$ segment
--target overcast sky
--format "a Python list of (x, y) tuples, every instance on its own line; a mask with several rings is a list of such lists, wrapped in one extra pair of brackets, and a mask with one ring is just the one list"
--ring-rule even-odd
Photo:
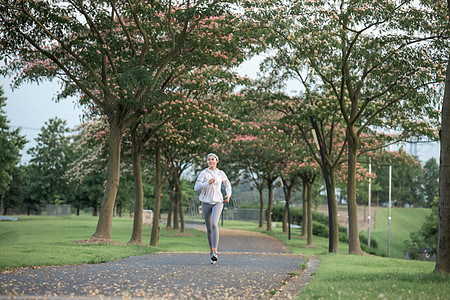
[(39, 85), (35, 84), (25, 84), (21, 86), (13, 91), (10, 86), (11, 78), (0, 77), (0, 85), (3, 86), (4, 96), (7, 97), (7, 104), (5, 108), (7, 116), (10, 121), (10, 126), (14, 128), (22, 127), (21, 132), (29, 141), (22, 152), (22, 163), (28, 162), (30, 158), (26, 153), (27, 149), (36, 145), (34, 140), (38, 135), (41, 129), (50, 118), (57, 117), (66, 121), (69, 128), (74, 128), (80, 123), (81, 109), (76, 107), (72, 99), (66, 99), (58, 103), (54, 101), (55, 95), (58, 90), (58, 84), (55, 82), (46, 82)]
[[(21, 133), (26, 136), (29, 142), (22, 153), (22, 162), (25, 163), (29, 161), (30, 157), (25, 153), (27, 149), (35, 145), (35, 140), (40, 130), (50, 118), (58, 117), (66, 121), (70, 129), (75, 128), (81, 121), (81, 110), (76, 104), (76, 99), (65, 99), (57, 104), (54, 100), (55, 96), (59, 88), (57, 82), (46, 82), (39, 85), (35, 84), (25, 84), (13, 91), (10, 86), (11, 78), (0, 77), (0, 84), (3, 88), (7, 99), (7, 104), (5, 108), (6, 113), (12, 127), (22, 127)], [(415, 148), (408, 144), (403, 147), (407, 152), (418, 155), (419, 159), (424, 162), (434, 156), (439, 163), (439, 143), (433, 143), (429, 144), (418, 144)], [(243, 64), (239, 69), (239, 73), (246, 74), (251, 78), (255, 78), (257, 71), (260, 58)], [(296, 87), (288, 87), (289, 91)]]

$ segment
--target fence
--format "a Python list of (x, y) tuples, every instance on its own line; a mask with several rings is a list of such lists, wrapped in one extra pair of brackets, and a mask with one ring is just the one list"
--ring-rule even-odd
[[(252, 183), (248, 182), (246, 183), (241, 183), (237, 185), (233, 185), (233, 191), (231, 199), (229, 203), (225, 203), (224, 208), (227, 210), (222, 213), (226, 214), (226, 219), (254, 221), (259, 219), (259, 209), (249, 209), (246, 207), (259, 207), (260, 201), (260, 196), (259, 192)], [(202, 219), (200, 206), (200, 202), (198, 199), (198, 194), (194, 194), (192, 198), (190, 199), (187, 214), (191, 219)], [(285, 200), (284, 192), (281, 187), (275, 187), (273, 191), (273, 201), (276, 202)], [(291, 201), (297, 201), (302, 198), (299, 192), (295, 191), (291, 197)], [(263, 198), (266, 204), (268, 200), (268, 189), (263, 189)], [(265, 209), (264, 211), (264, 219), (266, 216)]]
[(46, 207), (46, 212), (48, 216), (71, 216), (71, 205), (63, 204), (65, 205), (47, 204)]

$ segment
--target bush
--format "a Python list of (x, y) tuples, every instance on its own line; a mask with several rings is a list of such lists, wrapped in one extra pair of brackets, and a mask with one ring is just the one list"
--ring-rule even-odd
[[(302, 208), (294, 207), (290, 207), (290, 212), (291, 224), (302, 225), (303, 217), (303, 210)], [(283, 205), (277, 205), (272, 207), (272, 221), (278, 222), (282, 222), (284, 213), (285, 206)], [(313, 221), (316, 221), (327, 226), (328, 226), (328, 217), (321, 213), (320, 213), (313, 211), (312, 213), (312, 217)]]
[(329, 231), (328, 227), (319, 222), (313, 221), (313, 235), (320, 236), (320, 237), (324, 237), (328, 238), (329, 236)]
[[(290, 207), (290, 212), (291, 224), (301, 225), (302, 221), (303, 208), (294, 207)], [(283, 205), (277, 205), (272, 208), (272, 221), (281, 222), (282, 222), (284, 213), (285, 206)]]
[[(313, 225), (313, 235), (328, 238), (329, 236), (329, 221), (328, 217), (321, 213), (316, 212), (312, 211)], [(370, 249), (367, 245), (367, 237), (363, 235), (359, 235), (361, 249), (367, 253), (379, 256), (387, 256), (385, 252), (378, 249), (378, 244), (376, 240), (371, 236), (371, 245)], [(302, 225), (303, 212), (302, 208), (290, 208), (291, 219), (291, 223), (293, 224)], [(272, 212), (272, 221), (276, 221), (281, 222), (283, 218), (284, 211), (285, 205), (278, 205), (273, 207)], [(339, 237), (340, 242), (348, 243), (349, 239), (348, 240), (347, 229), (348, 228), (338, 225)]]

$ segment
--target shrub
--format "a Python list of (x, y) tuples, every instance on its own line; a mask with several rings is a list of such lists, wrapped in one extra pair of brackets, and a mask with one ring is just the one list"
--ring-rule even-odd
[[(328, 238), (329, 236), (329, 221), (328, 217), (321, 213), (313, 211), (312, 213), (313, 223), (313, 235)], [(359, 235), (361, 249), (367, 253), (376, 255), (381, 256), (387, 256), (385, 252), (378, 249), (378, 244), (376, 240), (371, 236), (371, 245), (370, 249), (367, 245), (367, 237), (364, 235)], [(291, 223), (293, 224), (302, 225), (303, 212), (302, 208), (290, 208), (291, 219)], [(272, 214), (272, 220), (275, 221), (281, 222), (283, 217), (284, 211), (284, 205), (277, 205), (273, 207)], [(339, 237), (340, 242), (348, 243), (349, 239), (348, 240), (347, 229), (348, 228), (338, 225)]]
[[(302, 224), (303, 216), (303, 210), (302, 208), (294, 207), (290, 207), (290, 212), (291, 224), (301, 225)], [(272, 221), (281, 222), (283, 219), (284, 212), (285, 206), (283, 205), (275, 205), (272, 209)], [(312, 213), (312, 217), (313, 221), (316, 221), (324, 225), (328, 226), (328, 217), (321, 213), (320, 213), (313, 211)]]

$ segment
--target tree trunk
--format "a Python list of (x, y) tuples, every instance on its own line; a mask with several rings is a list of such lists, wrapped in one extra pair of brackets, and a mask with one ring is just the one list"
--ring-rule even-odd
[(177, 198), (176, 202), (178, 207), (178, 211), (180, 219), (181, 226), (180, 228), (180, 232), (183, 233), (185, 229), (184, 218), (183, 206), (182, 202), (183, 198), (180, 180), (180, 177), (177, 173), (176, 176), (176, 200)]
[(267, 226), (266, 230), (268, 231), (272, 231), (272, 218), (271, 220), (272, 214), (273, 195), (273, 180), (271, 179), (267, 179), (268, 189), (268, 205), (266, 217), (267, 217)]
[[(438, 219), (438, 239), (436, 264), (434, 272), (442, 274), (450, 274), (450, 57), (447, 65), (442, 113), (442, 121), (440, 133), (440, 167), (439, 190)], [(450, 15), (450, 1), (448, 1), (449, 17)]]
[(347, 195), (347, 199), (349, 222), (349, 254), (362, 254), (362, 251), (360, 245), (358, 228), (357, 217), (356, 189), (356, 176), (357, 158), (358, 140), (354, 140), (349, 132), (349, 131), (353, 129), (348, 129), (347, 135), (348, 139), (348, 172)]
[[(179, 211), (180, 201), (179, 192), (180, 194), (179, 187), (179, 182), (176, 181), (179, 179), (175, 178), (175, 186), (174, 201), (175, 201), (173, 205), (174, 209), (173, 214), (173, 228), (174, 230), (178, 230), (180, 229), (179, 222)], [(176, 174), (172, 175), (175, 176), (179, 176)]]
[(159, 233), (160, 227), (159, 228), (160, 214), (161, 202), (162, 182), (162, 178), (160, 150), (160, 146), (157, 142), (155, 149), (155, 175), (156, 179), (155, 188), (155, 202), (153, 222), (152, 227), (150, 245), (156, 247), (158, 246), (159, 237)]
[(264, 212), (264, 200), (263, 189), (264, 188), (260, 187), (258, 189), (260, 196), (260, 209), (259, 224), (259, 228), (263, 228)]
[(307, 195), (306, 199), (307, 197), (306, 203), (307, 201), (307, 245), (311, 245), (313, 244), (312, 240), (313, 234), (312, 227), (313, 229), (312, 218), (312, 201), (311, 197), (312, 193), (312, 184), (309, 182), (306, 183)]
[(305, 180), (303, 180), (302, 203), (303, 201), (302, 216), (302, 236), (305, 237), (306, 235), (306, 230), (308, 222), (307, 219), (307, 212), (308, 208), (307, 199), (307, 188)]
[(3, 196), (1, 194), (0, 197), (0, 207), (1, 215), (5, 215), (4, 204)]
[(135, 211), (134, 215), (133, 224), (132, 235), (129, 243), (142, 244), (143, 218), (143, 196), (144, 198), (141, 168), (141, 161), (142, 151), (143, 145), (139, 141), (136, 132), (132, 130), (132, 155), (133, 173), (135, 189)]
[(109, 147), (108, 168), (106, 185), (105, 189), (99, 217), (95, 234), (92, 237), (92, 239), (101, 239), (110, 240), (111, 236), (111, 230), (114, 206), (118, 189), (120, 174), (120, 164), (121, 140), (123, 132), (122, 127), (122, 120), (120, 117), (116, 117), (110, 122), (111, 130), (110, 128)]
[(118, 208), (119, 213), (118, 213), (120, 218), (121, 216), (122, 218), (122, 206), (120, 203), (118, 206), (119, 210)]
[(167, 229), (172, 229), (172, 223), (171, 225), (172, 219), (172, 213), (174, 209), (173, 205), (175, 201), (175, 185), (173, 177), (169, 181), (169, 188), (170, 192), (169, 197), (169, 205), (167, 221), (166, 226)]
[(331, 225), (331, 230), (330, 234), (332, 234), (331, 248), (330, 252), (337, 253), (339, 252), (339, 233), (337, 213), (336, 192), (335, 194), (336, 184), (335, 172), (334, 168), (329, 168), (330, 196), (331, 200), (329, 212), (329, 216)]
[(283, 233), (287, 233), (288, 231), (289, 222), (288, 218), (289, 212), (288, 212), (290, 204), (292, 190), (293, 184), (292, 184), (288, 186), (285, 185), (286, 193), (286, 199), (285, 207), (283, 215)]

